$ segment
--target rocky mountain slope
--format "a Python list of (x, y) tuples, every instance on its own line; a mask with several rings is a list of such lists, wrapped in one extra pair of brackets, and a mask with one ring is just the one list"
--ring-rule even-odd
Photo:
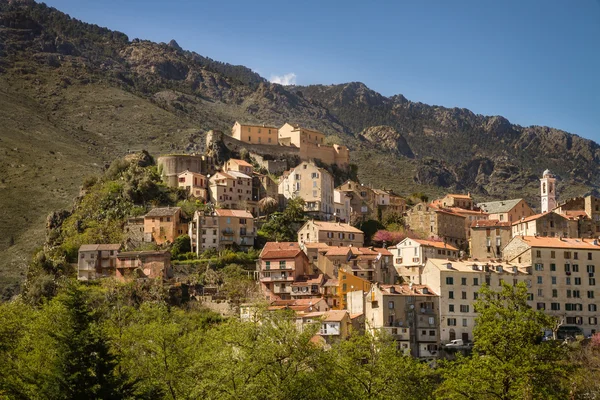
[(42, 243), (46, 215), (53, 209), (69, 207), (84, 176), (99, 173), (108, 162), (130, 150), (146, 149), (153, 153), (201, 150), (204, 132), (210, 129), (229, 130), (236, 119), (274, 124), (297, 122), (323, 131), (331, 142), (342, 142), (350, 147), (362, 182), (406, 194), (418, 191), (435, 196), (447, 191), (470, 191), (480, 198), (523, 196), (536, 203), (538, 174), (547, 167), (556, 171), (562, 180), (559, 188), (563, 197), (589, 192), (600, 186), (598, 170), (598, 144), (552, 128), (514, 126), (502, 117), (484, 117), (463, 109), (451, 109), (411, 102), (402, 96), (385, 97), (358, 83), (328, 86), (286, 87), (270, 83), (246, 67), (222, 63), (183, 49), (174, 40), (167, 44), (127, 38), (124, 34), (78, 21), (57, 10), (29, 0), (0, 0), (0, 207), (2, 211), (0, 243), (0, 290), (10, 293), (22, 276), (31, 251)]

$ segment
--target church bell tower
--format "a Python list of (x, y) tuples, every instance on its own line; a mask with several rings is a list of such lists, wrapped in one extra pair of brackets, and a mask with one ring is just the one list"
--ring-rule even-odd
[(547, 169), (543, 172), (543, 176), (540, 180), (541, 186), (541, 212), (544, 213), (552, 210), (557, 206), (556, 199), (556, 177)]

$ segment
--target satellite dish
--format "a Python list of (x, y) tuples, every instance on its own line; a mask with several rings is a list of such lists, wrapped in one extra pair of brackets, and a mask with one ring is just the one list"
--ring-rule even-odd
[(410, 305), (410, 308), (411, 310), (415, 308), (415, 306), (414, 305)]

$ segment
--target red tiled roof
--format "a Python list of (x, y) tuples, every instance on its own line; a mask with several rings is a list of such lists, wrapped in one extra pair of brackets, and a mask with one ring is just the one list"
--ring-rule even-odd
[(511, 223), (508, 221), (501, 221), (493, 219), (494, 220), (477, 220), (472, 222), (471, 227), (475, 228), (484, 227), (510, 227)]
[(447, 194), (446, 197), (451, 197), (465, 199), (472, 199), (471, 195), (469, 194), (466, 195), (462, 194)]
[(442, 249), (446, 249), (456, 251), (458, 251), (458, 249), (454, 247), (453, 246), (440, 241), (434, 241), (422, 239), (410, 239), (422, 245), (438, 248)]
[(243, 218), (252, 219), (253, 217), (251, 213), (245, 210), (227, 209), (215, 209), (215, 213), (217, 216), (226, 217), (232, 217)]
[[(514, 222), (511, 224), (514, 225), (520, 223), (532, 221), (540, 218), (550, 214), (551, 213), (553, 213), (550, 211), (551, 212), (542, 213), (533, 215)], [(567, 217), (563, 215), (556, 213), (554, 213), (554, 214), (566, 219), (567, 219)]]
[(238, 159), (230, 159), (229, 161), (239, 165), (241, 166), (250, 167), (252, 168), (252, 165), (244, 160)]
[(325, 231), (342, 232), (347, 232), (352, 233), (363, 234), (362, 231), (348, 224), (337, 222), (331, 222), (319, 221), (313, 220), (314, 225), (320, 229)]
[[(437, 296), (428, 286), (424, 285), (412, 285), (412, 287), (408, 284), (403, 284), (401, 285), (380, 285), (381, 289), (384, 293), (394, 295), (394, 294), (401, 295), (412, 295), (433, 296)], [(424, 294), (424, 288), (428, 292)]]
[(544, 237), (526, 236), (517, 236), (514, 238), (518, 238), (532, 247), (557, 248), (570, 248), (581, 249), (600, 250), (600, 240), (595, 242), (599, 244), (594, 244), (595, 239), (571, 238)]
[(302, 252), (297, 242), (267, 242), (261, 252), (260, 257), (262, 259), (282, 259), (295, 258), (298, 254)]

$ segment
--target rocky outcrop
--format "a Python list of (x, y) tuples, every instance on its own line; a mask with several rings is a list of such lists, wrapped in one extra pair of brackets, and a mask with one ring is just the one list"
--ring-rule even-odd
[(378, 148), (400, 155), (411, 158), (415, 157), (405, 138), (391, 126), (376, 126), (365, 129), (360, 133), (359, 137), (367, 141), (372, 145)]

